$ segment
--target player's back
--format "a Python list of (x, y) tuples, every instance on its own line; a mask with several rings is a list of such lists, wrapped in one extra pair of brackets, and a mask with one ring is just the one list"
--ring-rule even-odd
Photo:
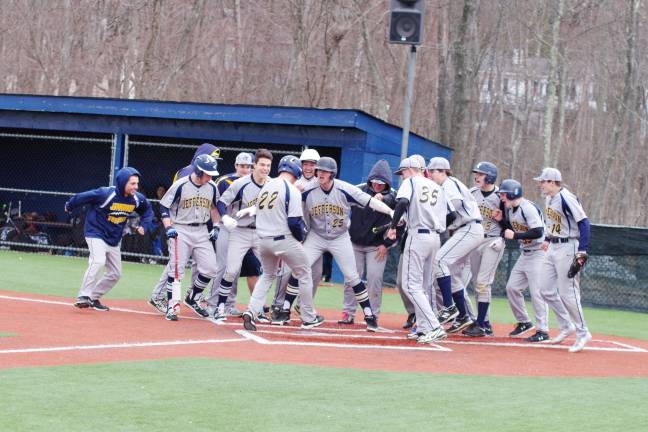
[(287, 235), (290, 233), (288, 226), (289, 207), (297, 209), (294, 213), (300, 214), (290, 214), (290, 216), (301, 216), (301, 195), (297, 189), (282, 178), (274, 178), (263, 186), (259, 194), (257, 201), (256, 223), (257, 233), (260, 238)]
[(439, 232), (445, 231), (445, 219), (447, 212), (447, 205), (446, 196), (442, 188), (434, 182), (422, 176), (415, 176), (405, 180), (401, 186), (398, 193), (397, 198), (407, 198), (409, 202), (406, 218), (407, 225), (409, 230), (427, 230)]

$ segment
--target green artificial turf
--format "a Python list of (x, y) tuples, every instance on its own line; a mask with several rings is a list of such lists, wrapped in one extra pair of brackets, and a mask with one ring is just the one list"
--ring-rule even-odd
[[(82, 277), (87, 265), (87, 259), (8, 251), (0, 251), (0, 268), (4, 269), (0, 277), (0, 289), (26, 293), (46, 294), (74, 298), (77, 294)], [(585, 317), (591, 330), (595, 333), (648, 340), (647, 314), (585, 307)], [(105, 298), (108, 302), (112, 299), (148, 299), (162, 271), (163, 266), (123, 262), (123, 278)], [(316, 304), (319, 308), (341, 309), (342, 301), (342, 293), (339, 286), (332, 287), (322, 286), (317, 291)], [(515, 323), (514, 319), (506, 299), (497, 298), (492, 302), (490, 315), (493, 322), (506, 323)], [(383, 297), (382, 311), (405, 314), (400, 298), (395, 292), (388, 292)], [(240, 280), (238, 303), (246, 304), (249, 298), (246, 281)], [(552, 327), (556, 326), (554, 316), (550, 313)]]
[(0, 337), (13, 337), (17, 335), (15, 333), (1, 332), (0, 333)]
[(645, 431), (648, 425), (642, 401), (648, 400), (648, 379), (515, 378), (462, 376), (440, 376), (427, 374), (382, 372), (199, 359), (1, 370), (0, 421), (3, 430), (14, 431), (204, 431), (409, 431), (414, 430), (503, 431)]

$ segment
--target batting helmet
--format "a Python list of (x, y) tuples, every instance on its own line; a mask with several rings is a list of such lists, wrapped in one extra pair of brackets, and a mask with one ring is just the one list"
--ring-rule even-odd
[(474, 173), (480, 173), (486, 175), (485, 181), (489, 184), (495, 184), (497, 178), (498, 172), (497, 167), (492, 163), (483, 161), (476, 164), (472, 171)]
[(505, 193), (507, 198), (511, 200), (523, 197), (523, 192), (522, 185), (517, 180), (511, 179), (505, 179), (501, 184), (499, 190), (500, 193)]
[(217, 161), (212, 155), (205, 154), (197, 156), (192, 165), (193, 165), (194, 173), (198, 176), (202, 176), (203, 174), (207, 174), (211, 176), (217, 176), (219, 173), (217, 169)]
[(301, 160), (299, 161), (312, 161), (316, 162), (320, 160), (320, 156), (316, 149), (312, 149), (308, 148), (310, 149), (305, 149), (301, 154), (299, 159)]
[(293, 175), (296, 179), (302, 176), (302, 171), (301, 164), (295, 155), (288, 155), (283, 157), (280, 161), (278, 165), (278, 171), (279, 173), (283, 172), (287, 172)]
[(337, 163), (333, 158), (327, 157), (321, 157), (317, 163), (315, 169), (332, 173), (332, 177), (336, 176), (338, 168)]

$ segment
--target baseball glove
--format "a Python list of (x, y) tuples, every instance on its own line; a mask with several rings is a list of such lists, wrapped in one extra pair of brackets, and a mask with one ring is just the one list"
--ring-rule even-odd
[(574, 257), (571, 265), (567, 275), (569, 279), (570, 278), (574, 278), (578, 273), (585, 265), (588, 259), (588, 256), (586, 252), (578, 252)]

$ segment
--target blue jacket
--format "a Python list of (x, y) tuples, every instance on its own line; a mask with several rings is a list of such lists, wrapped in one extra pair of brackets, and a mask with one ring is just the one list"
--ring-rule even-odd
[(141, 226), (147, 231), (153, 230), (153, 212), (147, 199), (137, 191), (134, 196), (124, 196), (124, 190), (129, 178), (134, 175), (140, 177), (139, 171), (130, 167), (124, 167), (118, 171), (115, 180), (115, 186), (100, 188), (80, 193), (72, 197), (65, 205), (68, 211), (89, 204), (85, 224), (85, 237), (101, 239), (110, 246), (117, 246), (121, 240), (126, 222), (129, 214), (135, 211), (141, 215)]

